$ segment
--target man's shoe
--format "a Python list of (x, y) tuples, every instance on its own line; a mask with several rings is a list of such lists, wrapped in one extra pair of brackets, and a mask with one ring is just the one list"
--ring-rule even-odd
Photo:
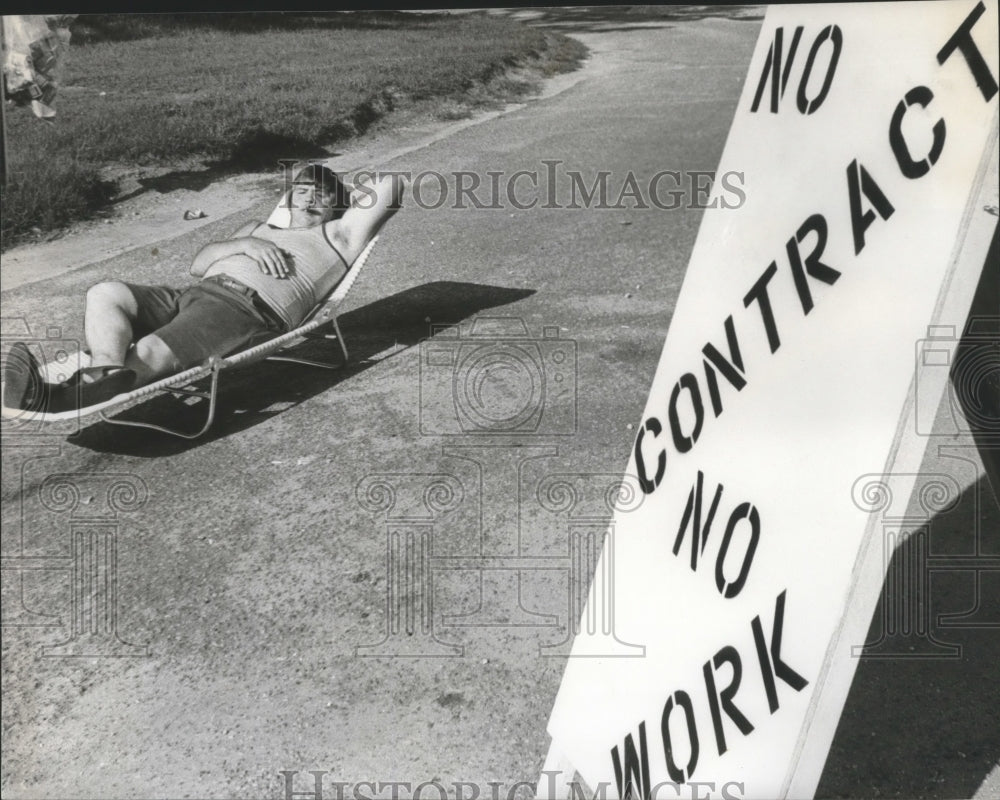
[(38, 362), (24, 343), (16, 342), (9, 351), (3, 369), (3, 406), (12, 409), (37, 411), (41, 407), (45, 393), (45, 385), (41, 375)]
[[(47, 410), (54, 413), (90, 407), (106, 401), (133, 388), (136, 380), (135, 371), (122, 367), (104, 366), (83, 368), (63, 383), (46, 387)], [(94, 380), (88, 381), (83, 379), (88, 376), (92, 376)]]

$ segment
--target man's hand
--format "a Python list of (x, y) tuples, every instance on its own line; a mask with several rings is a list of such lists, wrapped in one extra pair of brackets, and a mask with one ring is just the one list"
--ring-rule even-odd
[(287, 278), (289, 273), (289, 267), (286, 253), (275, 244), (270, 241), (253, 237), (245, 237), (237, 241), (241, 242), (243, 254), (257, 261), (259, 269), (264, 273), (280, 279)]
[(190, 272), (193, 276), (202, 277), (213, 263), (233, 255), (245, 255), (254, 259), (263, 273), (271, 275), (278, 279), (287, 278), (291, 270), (286, 253), (270, 241), (249, 235), (259, 226), (257, 222), (250, 222), (243, 226), (233, 234), (232, 238), (207, 244), (197, 253), (191, 265)]

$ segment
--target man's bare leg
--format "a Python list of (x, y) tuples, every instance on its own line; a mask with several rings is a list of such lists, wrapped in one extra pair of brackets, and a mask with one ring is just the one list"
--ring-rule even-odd
[(115, 280), (94, 285), (87, 291), (85, 317), (85, 336), (91, 355), (91, 363), (93, 367), (112, 366), (123, 367), (133, 338), (133, 324), (138, 314), (137, 302), (126, 285)]
[(133, 325), (138, 315), (138, 306), (135, 298), (127, 285), (115, 280), (97, 284), (88, 290), (85, 317), (85, 335), (91, 354), (91, 366), (96, 367), (125, 367), (134, 371), (136, 375), (136, 386), (141, 386), (162, 376), (179, 370), (181, 365), (169, 347), (155, 334), (146, 335), (132, 346), (134, 331)]
[(149, 334), (138, 341), (135, 347), (130, 350), (125, 357), (124, 366), (134, 371), (136, 375), (136, 386), (142, 386), (159, 378), (181, 370), (181, 364), (171, 349), (155, 334)]
[(56, 385), (43, 382), (38, 363), (23, 343), (14, 343), (4, 369), (4, 405), (13, 408), (58, 412), (104, 400), (131, 387), (136, 376), (123, 366), (133, 337), (133, 321), (137, 318), (138, 308), (135, 298), (124, 283), (111, 281), (97, 284), (87, 291), (85, 318), (85, 332), (91, 355), (91, 367), (80, 370), (68, 380)]
[(91, 366), (81, 369), (65, 382), (57, 384), (43, 383), (36, 362), (26, 347), (19, 343), (12, 348), (9, 368), (5, 367), (4, 405), (15, 408), (58, 412), (95, 405), (177, 369), (180, 365), (170, 348), (155, 334), (144, 336), (133, 348), (134, 324), (138, 317), (138, 303), (126, 284), (110, 280), (91, 287), (87, 292), (84, 327), (88, 346), (91, 353)]

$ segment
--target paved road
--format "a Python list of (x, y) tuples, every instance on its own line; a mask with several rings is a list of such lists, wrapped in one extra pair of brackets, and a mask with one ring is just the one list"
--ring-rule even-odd
[[(389, 225), (341, 320), (355, 362), (339, 374), (280, 364), (262, 365), (227, 381), (213, 434), (194, 444), (96, 424), (73, 436), (6, 438), (4, 454), (4, 565), (50, 568), (4, 571), (5, 623), (4, 650), (4, 795), (12, 797), (283, 797), (282, 770), (295, 771), (294, 791), (312, 791), (315, 769), (332, 797), (334, 781), (470, 782), (535, 780), (548, 745), (545, 724), (562, 672), (573, 575), (566, 549), (568, 517), (559, 497), (536, 490), (557, 474), (582, 483), (589, 504), (625, 463), (700, 219), (699, 209), (566, 208), (575, 169), (587, 185), (607, 170), (610, 205), (633, 174), (645, 201), (651, 177), (664, 170), (712, 170), (718, 161), (759, 26), (755, 20), (673, 19), (648, 26), (574, 23), (573, 30), (593, 51), (580, 81), (566, 91), (465, 130), (381, 166), (447, 175), (448, 198), (436, 209), (437, 181), (421, 179), (423, 206), (413, 202)], [(920, 671), (901, 684), (864, 669), (820, 792), (852, 795), (927, 793), (930, 732), (893, 730), (871, 707), (886, 690), (936, 686)], [(102, 276), (177, 283), (196, 249), (239, 225), (242, 214), (4, 294), (5, 331), (21, 315), (35, 331), (58, 319), (62, 339), (81, 336), (79, 296)], [(522, 382), (485, 385), (456, 412), (450, 389), (473, 318), (524, 326), (532, 345), (493, 346), (491, 360)], [(72, 634), (71, 590), (89, 576), (115, 578), (118, 643)], [(477, 435), (477, 410), (501, 416), (536, 400), (537, 380), (549, 392), (536, 433), (500, 436)], [(940, 769), (943, 796), (971, 795), (997, 753), (978, 739), (968, 764)], [(457, 172), (500, 173), (500, 208), (455, 208)], [(200, 408), (163, 400), (128, 413), (135, 418), (191, 425)], [(43, 657), (42, 648), (69, 640), (131, 657)], [(440, 324), (462, 324), (461, 333), (422, 361), (421, 340)], [(964, 672), (943, 672), (936, 690), (962, 680), (984, 680), (983, 663), (974, 659)], [(934, 712), (969, 707), (961, 687), (947, 703), (923, 699)], [(88, 573), (71, 574), (72, 540)], [(506, 183), (521, 169), (513, 199), (506, 198)], [(551, 168), (557, 173), (554, 198), (544, 180)], [(401, 588), (402, 603), (386, 605), (393, 588)], [(116, 554), (93, 547), (115, 540)]]

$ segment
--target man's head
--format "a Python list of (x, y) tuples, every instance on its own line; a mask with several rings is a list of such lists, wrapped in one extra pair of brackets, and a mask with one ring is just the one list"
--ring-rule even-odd
[(288, 199), (292, 227), (310, 227), (328, 222), (341, 216), (349, 206), (349, 193), (335, 172), (320, 164), (311, 163), (307, 165), (295, 175)]

